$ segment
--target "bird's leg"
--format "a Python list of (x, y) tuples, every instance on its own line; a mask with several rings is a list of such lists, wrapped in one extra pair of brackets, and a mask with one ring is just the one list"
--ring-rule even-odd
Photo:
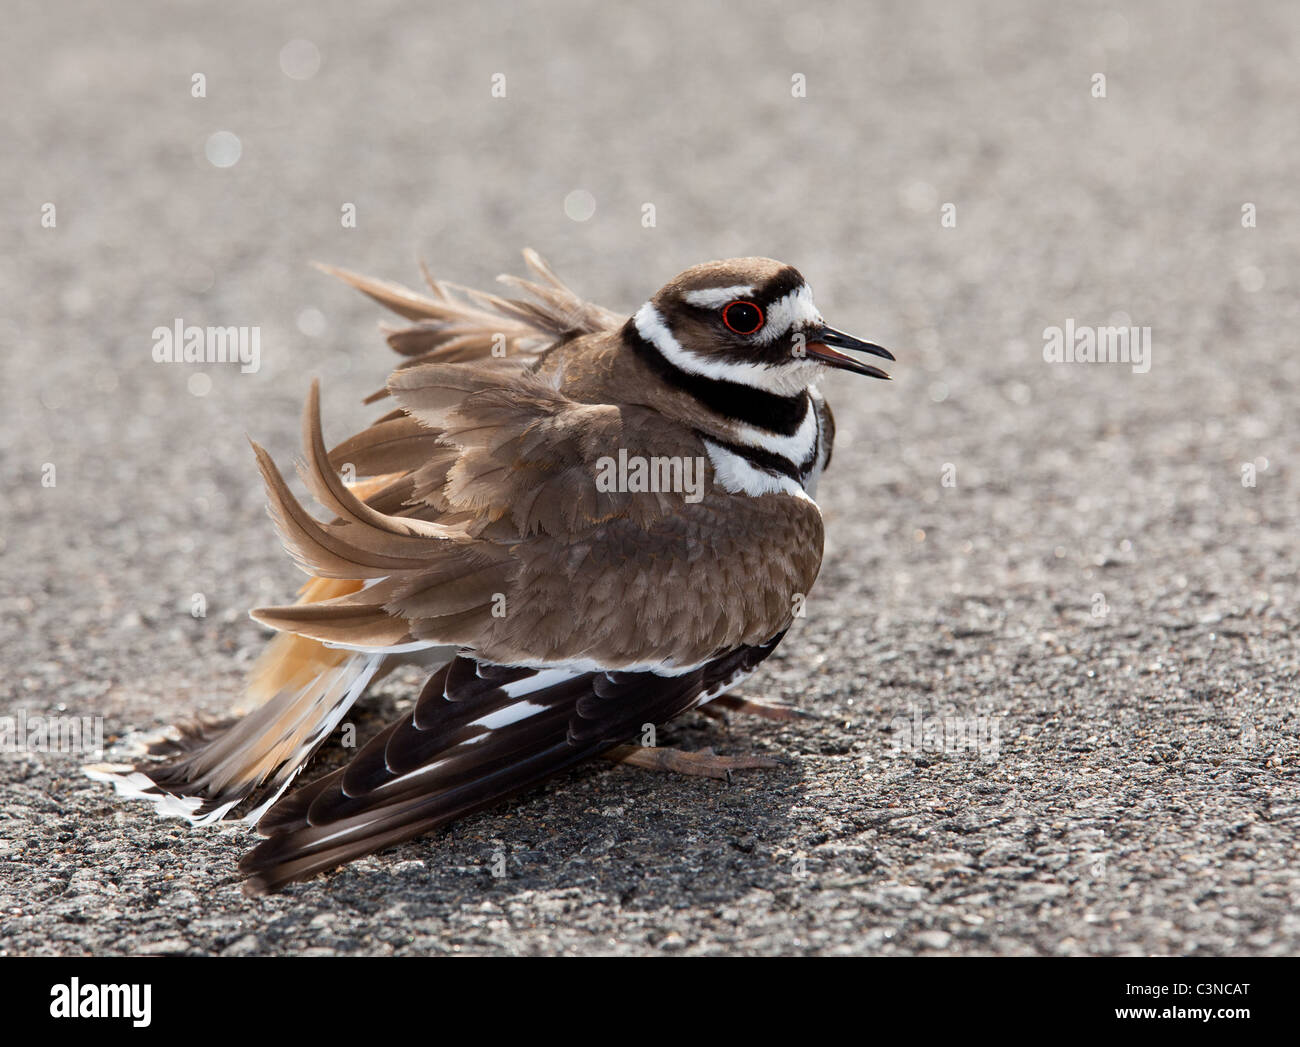
[(733, 770), (779, 767), (779, 761), (768, 757), (754, 756), (730, 757), (716, 755), (711, 748), (696, 752), (689, 752), (668, 748), (620, 745), (605, 753), (605, 759), (647, 769), (729, 780)]
[(699, 707), (699, 711), (709, 716), (724, 720), (726, 711), (756, 716), (775, 721), (788, 722), (806, 718), (808, 714), (790, 706), (762, 704), (733, 695), (722, 695)]

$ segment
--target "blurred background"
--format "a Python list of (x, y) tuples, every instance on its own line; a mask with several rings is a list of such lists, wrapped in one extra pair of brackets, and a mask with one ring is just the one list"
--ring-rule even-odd
[[(839, 427), (835, 464), (821, 492), (829, 544), (819, 592), (755, 697), (793, 700), (842, 722), (784, 739), (804, 754), (807, 780), (839, 783), (799, 817), (787, 801), (758, 846), (778, 865), (798, 851), (819, 871), (852, 869), (867, 892), (926, 880), (955, 851), (990, 901), (983, 931), (939, 891), (900, 910), (847, 893), (856, 916), (826, 930), (814, 906), (773, 914), (754, 950), (1269, 951), (1296, 947), (1295, 809), (1271, 791), (1294, 787), (1300, 362), (1296, 351), (1300, 10), (1285, 4), (658, 3), (638, 6), (571, 3), (14, 3), (7, 4), (0, 53), (4, 124), (0, 173), (1, 597), (5, 708), (95, 710), (114, 732), (225, 708), (262, 639), (246, 608), (283, 599), (299, 583), (273, 536), (245, 433), (289, 464), (309, 378), (322, 377), (326, 438), (336, 442), (378, 413), (360, 404), (394, 365), (373, 303), (310, 267), (317, 260), (417, 286), (421, 259), (439, 277), (484, 287), (532, 245), (583, 295), (628, 313), (686, 265), (731, 255), (768, 254), (801, 269), (829, 323), (895, 350), (894, 383), (827, 380)], [(1036, 826), (1064, 819), (1057, 865), (1019, 838), (886, 839), (851, 816), (902, 787), (912, 808), (979, 793), (959, 760), (888, 770), (889, 723), (918, 710), (1001, 717), (1004, 754), (991, 800)], [(28, 757), (10, 765), (11, 860), (30, 893), (104, 863), (42, 834), (50, 794), (89, 823), (117, 807), (70, 775), (76, 761)], [(153, 330), (184, 323), (260, 327), (261, 369), (153, 362)], [(1150, 327), (1151, 367), (1044, 362), (1044, 328), (1066, 324)], [(99, 841), (142, 884), (160, 873), (138, 842), (153, 823), (134, 809)], [(698, 917), (669, 932), (663, 915), (633, 951), (672, 933), (702, 952), (724, 948)], [(1018, 877), (989, 872), (1022, 863), (1033, 882), (1068, 884), (1062, 900), (1022, 899)], [(210, 836), (188, 876), (234, 865), (235, 841)], [(1109, 854), (1114, 882), (1060, 879), (1094, 849)], [(1232, 899), (1190, 916), (1183, 895), (1197, 874)], [(1160, 829), (1137, 815), (1150, 803), (1199, 811)], [(18, 949), (75, 948), (77, 928), (61, 947), (6, 921)], [(180, 941), (209, 952), (243, 939), (219, 928)], [(483, 949), (523, 947), (506, 932)], [(149, 941), (176, 941), (165, 919)]]

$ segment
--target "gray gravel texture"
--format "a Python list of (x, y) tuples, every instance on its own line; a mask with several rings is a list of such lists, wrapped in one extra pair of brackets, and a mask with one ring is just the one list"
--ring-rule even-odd
[[(665, 744), (781, 756), (779, 770), (738, 774), (731, 785), (600, 765), (584, 768), (502, 808), (264, 900), (240, 895), (234, 863), (255, 837), (241, 826), (196, 831), (121, 802), (77, 774), (80, 755), (21, 751), (0, 757), (0, 952), (11, 954), (1291, 954), (1300, 946), (1297, 538), (1300, 472), (1298, 8), (1284, 4), (726, 4), (697, 1), (653, 5), (10, 3), (0, 44), (5, 127), (1, 180), (2, 713), (102, 715), (109, 740), (230, 705), (265, 636), (244, 614), (299, 584), (266, 519), (246, 432), (289, 464), (309, 376), (323, 378), (326, 437), (339, 440), (376, 414), (359, 403), (395, 362), (376, 329), (378, 307), (308, 267), (316, 259), (414, 284), (420, 258), (441, 276), (484, 286), (532, 244), (590, 298), (630, 311), (680, 268), (708, 258), (767, 253), (802, 268), (828, 321), (897, 350), (892, 385), (838, 374), (826, 385), (841, 431), (823, 492), (828, 555), (805, 618), (743, 693), (814, 714), (795, 725), (688, 718), (666, 730)], [(175, 322), (261, 326), (261, 370), (153, 363), (151, 331)], [(1045, 363), (1043, 329), (1064, 323), (1150, 327), (1153, 366)], [(418, 678), (392, 677), (354, 721), (364, 737), (412, 701)], [(982, 737), (982, 747), (909, 745), (911, 722), (942, 717)], [(286, 76), (280, 52), (293, 39), (311, 40), (322, 59), (313, 77)], [(215, 131), (239, 137), (239, 162), (220, 169), (204, 153)], [(588, 221), (565, 214), (574, 189), (595, 198)], [(312, 54), (299, 46), (285, 60), (301, 76)]]

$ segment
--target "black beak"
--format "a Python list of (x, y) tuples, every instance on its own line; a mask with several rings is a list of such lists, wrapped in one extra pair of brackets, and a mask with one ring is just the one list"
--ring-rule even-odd
[(830, 366), (877, 378), (889, 380), (890, 376), (879, 368), (858, 361), (837, 351), (837, 349), (846, 349), (869, 353), (891, 361), (896, 358), (883, 347), (859, 339), (831, 328), (823, 326), (808, 333), (806, 337), (806, 350), (808, 356)]

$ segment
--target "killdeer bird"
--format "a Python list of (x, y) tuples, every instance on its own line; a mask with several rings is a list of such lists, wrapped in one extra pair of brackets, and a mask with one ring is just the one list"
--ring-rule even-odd
[[(428, 279), (430, 295), (338, 270), (328, 270), (411, 322), (388, 333), (389, 344), (406, 359), (368, 402), (391, 399), (393, 407), (368, 428), (327, 451), (314, 383), (304, 408), (302, 478), (329, 520), (305, 510), (265, 450), (253, 444), (281, 540), (309, 578), (295, 604), (253, 610), (254, 619), (278, 631), (251, 674), (242, 719), (185, 725), (160, 762), (88, 768), (89, 774), (197, 824), (242, 816), (267, 837), (240, 862), (250, 894), (272, 890), (437, 827), (601, 754), (646, 766), (714, 775), (771, 762), (628, 746), (642, 730), (709, 702), (756, 713), (770, 709), (724, 695), (773, 652), (815, 581), (822, 557), (823, 521), (813, 495), (831, 456), (833, 417), (816, 384), (832, 368), (885, 379), (885, 372), (841, 350), (894, 359), (886, 350), (827, 327), (800, 272), (765, 257), (712, 262), (683, 271), (627, 319), (580, 299), (530, 250), (533, 279), (501, 278), (530, 297), (512, 300)], [(296, 775), (374, 679), (409, 660), (431, 669), (413, 710), (365, 744), (344, 767), (286, 794)]]

